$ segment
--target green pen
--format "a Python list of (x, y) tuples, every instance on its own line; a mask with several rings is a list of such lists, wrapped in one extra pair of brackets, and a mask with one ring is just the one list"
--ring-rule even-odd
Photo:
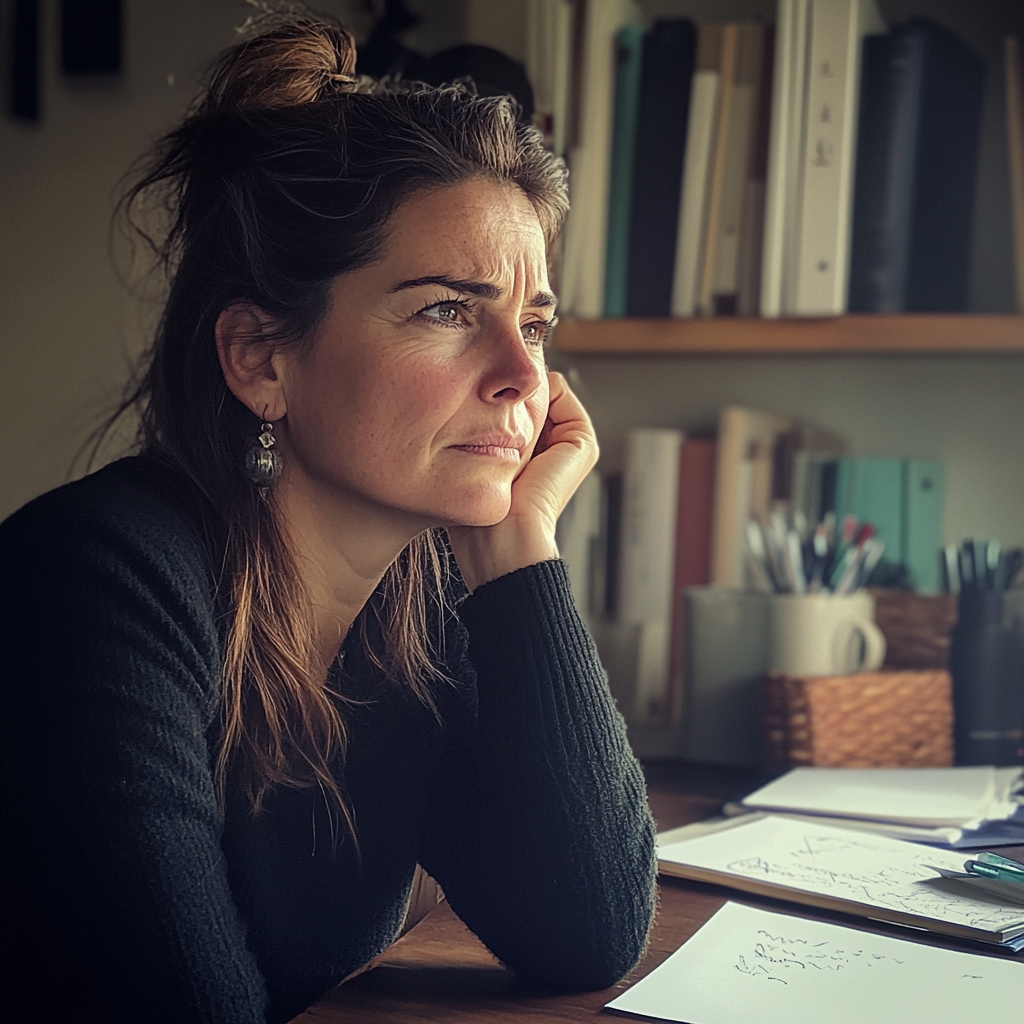
[(976, 860), (967, 860), (964, 865), (966, 872), (980, 876), (1024, 886), (1024, 865), (1020, 862), (1001, 857), (992, 853), (984, 852), (979, 854)]

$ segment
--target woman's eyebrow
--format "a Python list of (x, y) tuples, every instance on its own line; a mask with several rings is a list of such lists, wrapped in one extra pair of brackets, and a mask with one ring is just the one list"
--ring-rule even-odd
[[(391, 293), (427, 285), (437, 285), (447, 287), (453, 290), (492, 300), (500, 298), (504, 293), (502, 289), (492, 283), (457, 279), (451, 278), (445, 275), (433, 275), (402, 281), (391, 289)], [(553, 294), (539, 290), (526, 305), (533, 307), (549, 308), (555, 306), (557, 300)]]

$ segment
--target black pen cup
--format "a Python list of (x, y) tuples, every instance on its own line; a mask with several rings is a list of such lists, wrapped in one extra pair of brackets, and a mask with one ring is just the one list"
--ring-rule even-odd
[(950, 669), (953, 678), (955, 762), (960, 765), (992, 764), (1006, 766), (1024, 764), (1024, 588), (999, 592), (965, 590), (959, 594), (957, 623), (951, 638)]

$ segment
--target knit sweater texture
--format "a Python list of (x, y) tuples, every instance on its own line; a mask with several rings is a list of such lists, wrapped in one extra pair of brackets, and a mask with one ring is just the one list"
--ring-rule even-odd
[(211, 770), (220, 730), (220, 674), (226, 617), (215, 593), (219, 551), (214, 519), (185, 481), (145, 456), (125, 459), (29, 504), (0, 526), (2, 551), (3, 783), (3, 999), (8, 1019), (245, 1024), (286, 1022), (391, 943), (400, 929), (416, 863), (438, 880), (454, 910), (500, 960), (524, 978), (568, 990), (609, 986), (637, 963), (653, 915), (654, 833), (643, 784), (592, 643), (573, 606), (562, 562), (544, 562), (495, 579), (468, 596), (457, 580), (457, 611), (434, 621), (432, 638), (450, 681), (433, 685), (436, 714), (401, 685), (386, 683), (367, 655), (358, 628), (351, 629), (329, 683), (343, 694), (349, 745), (331, 767), (355, 818), (359, 848), (337, 822), (319, 788), (276, 787), (255, 816), (237, 793), (219, 810)]

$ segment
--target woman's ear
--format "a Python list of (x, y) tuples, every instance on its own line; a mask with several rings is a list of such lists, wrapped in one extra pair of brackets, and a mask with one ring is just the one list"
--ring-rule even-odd
[(260, 419), (274, 421), (284, 416), (287, 411), (282, 384), (274, 356), (278, 348), (270, 339), (273, 320), (267, 313), (251, 302), (238, 300), (222, 310), (215, 325), (215, 335), (219, 360), (226, 383), (232, 394)]

